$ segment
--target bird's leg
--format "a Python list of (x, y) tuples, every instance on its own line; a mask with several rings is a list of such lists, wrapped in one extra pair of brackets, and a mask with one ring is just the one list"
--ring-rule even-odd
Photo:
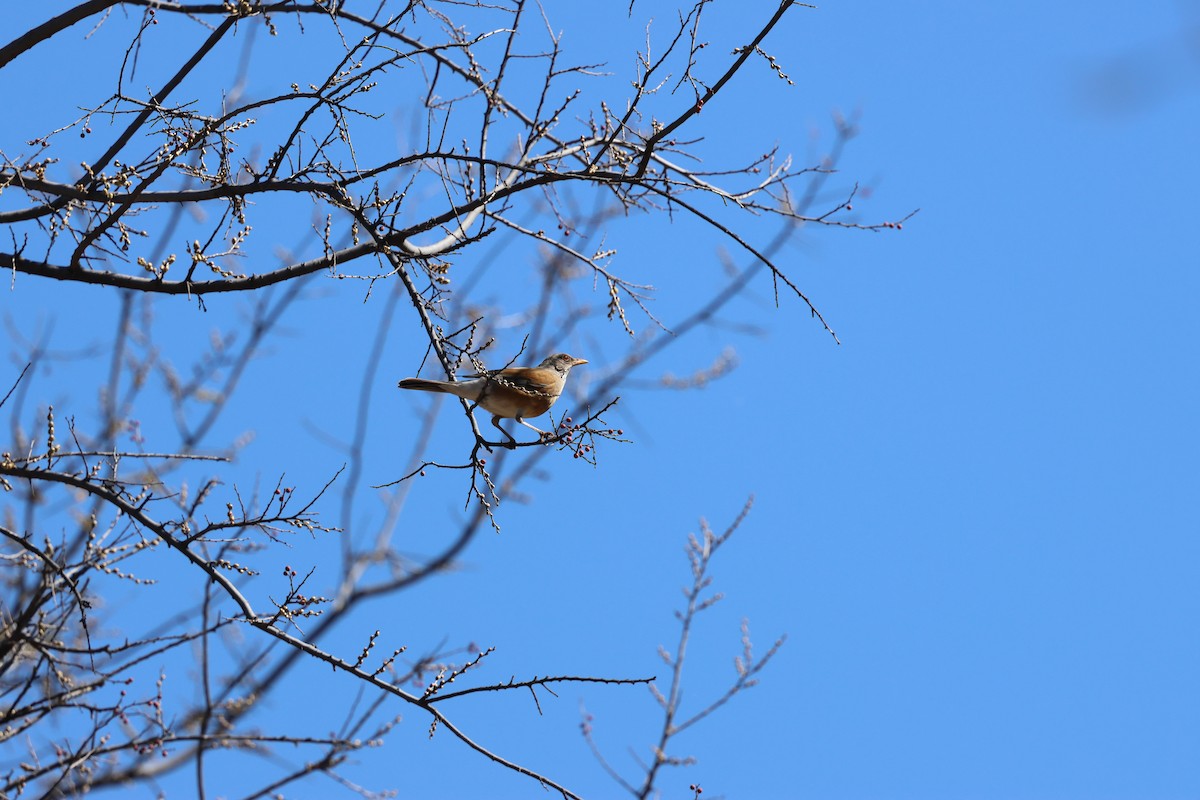
[(516, 419), (518, 423), (522, 424), (538, 433), (540, 438), (544, 440), (552, 437), (552, 434), (548, 433), (537, 428), (518, 416)]
[(500, 425), (500, 421), (501, 417), (494, 415), (492, 418), (492, 424), (503, 433), (508, 440), (508, 443), (502, 443), (504, 447), (515, 448), (517, 443), (514, 437)]

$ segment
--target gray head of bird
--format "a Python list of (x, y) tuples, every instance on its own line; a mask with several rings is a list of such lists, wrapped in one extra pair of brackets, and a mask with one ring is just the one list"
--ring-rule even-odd
[(573, 367), (588, 363), (587, 359), (576, 358), (564, 353), (556, 353), (546, 358), (539, 366), (543, 368), (553, 369), (561, 373), (565, 376)]

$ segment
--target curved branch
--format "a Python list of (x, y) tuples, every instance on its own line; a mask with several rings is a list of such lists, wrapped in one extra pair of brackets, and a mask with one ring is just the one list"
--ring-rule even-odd
[(117, 5), (123, 4), (126, 0), (88, 0), (21, 35), (0, 49), (0, 69), (19, 56), (33, 49), (36, 45), (48, 40), (59, 33), (92, 15)]

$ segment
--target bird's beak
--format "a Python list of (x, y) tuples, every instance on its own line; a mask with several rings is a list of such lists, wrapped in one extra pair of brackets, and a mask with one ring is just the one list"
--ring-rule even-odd
[(580, 358), (574, 358), (573, 361), (572, 366), (577, 366), (589, 363), (586, 359)]

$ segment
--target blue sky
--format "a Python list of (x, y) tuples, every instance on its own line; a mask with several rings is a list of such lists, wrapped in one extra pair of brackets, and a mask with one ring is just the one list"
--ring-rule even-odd
[[(865, 219), (894, 219), (921, 208), (901, 233), (803, 232), (780, 260), (839, 333), (840, 347), (790, 298), (775, 308), (765, 279), (723, 313), (726, 326), (700, 330), (639, 374), (690, 373), (730, 346), (740, 362), (733, 375), (694, 392), (629, 391), (609, 421), (628, 430), (632, 444), (603, 446), (597, 470), (566, 458), (546, 458), (528, 504), (505, 504), (500, 535), (478, 536), (457, 573), (380, 605), (332, 644), (354, 654), (374, 627), (396, 642), (470, 642), (498, 648), (480, 681), (544, 674), (664, 675), (655, 647), (674, 641), (673, 612), (688, 576), (682, 543), (702, 515), (720, 531), (754, 494), (755, 508), (713, 566), (723, 601), (703, 618), (689, 657), (688, 701), (717, 695), (731, 678), (744, 616), (761, 651), (782, 633), (789, 639), (761, 682), (677, 744), (698, 765), (669, 774), (663, 797), (685, 797), (688, 782), (727, 798), (1182, 798), (1200, 795), (1199, 526), (1197, 522), (1200, 262), (1195, 241), (1200, 130), (1200, 14), (1186, 4), (860, 2), (794, 10), (765, 46), (797, 84), (787, 89), (759, 62), (696, 120), (708, 158), (753, 154), (776, 143), (802, 160), (828, 142), (832, 112), (858, 116), (861, 130), (840, 166), (845, 181), (872, 188), (855, 206)], [(301, 425), (315, 421), (339, 431), (382, 300), (362, 301), (361, 286), (324, 285), (289, 318), (289, 337), (258, 366), (229, 432), (257, 431), (238, 469), (269, 484), (280, 471), (315, 489), (340, 457)], [(459, 722), (589, 797), (617, 797), (577, 734), (581, 703), (594, 715), (598, 741), (621, 767), (655, 737), (654, 705), (642, 689), (564, 690), (536, 711), (525, 695), (461, 709)], [(425, 720), (400, 708), (407, 722), (350, 771), (364, 785), (399, 784), (403, 797), (542, 797), (541, 789), (477, 758), (447, 735), (428, 741)], [(656, 308), (668, 323), (685, 304), (669, 287), (718, 280), (717, 239), (636, 216), (613, 225), (623, 270), (666, 288)], [(371, 466), (362, 480), (362, 525), (379, 518), (368, 487), (394, 478), (425, 404), (391, 388), (416, 369), (423, 351), (413, 321), (405, 319), (380, 372)], [(54, 318), (61, 338), (88, 327), (72, 310), (113, 318), (98, 290), (68, 290), (23, 277), (2, 307), (22, 324)], [(619, 41), (637, 41), (651, 6), (635, 5), (636, 23), (551, 2), (546, 11), (583, 60)], [(414, 552), (432, 552), (446, 521), (461, 518), (461, 477), (436, 474), (405, 512)], [(163, 347), (182, 355), (245, 300), (220, 298), (207, 316), (162, 302)], [(311, 665), (294, 679), (307, 702), (275, 709), (316, 728), (343, 701), (327, 668)], [(601, 374), (622, 333), (598, 318), (561, 345)], [(754, 15), (718, 2), (708, 24), (722, 54)], [(444, 461), (462, 457), (462, 417), (442, 413), (429, 455)], [(297, 541), (287, 559), (317, 561), (320, 546)], [(628, 79), (629, 58), (609, 58), (613, 88)], [(503, 275), (495, 292), (521, 291), (521, 279)]]

